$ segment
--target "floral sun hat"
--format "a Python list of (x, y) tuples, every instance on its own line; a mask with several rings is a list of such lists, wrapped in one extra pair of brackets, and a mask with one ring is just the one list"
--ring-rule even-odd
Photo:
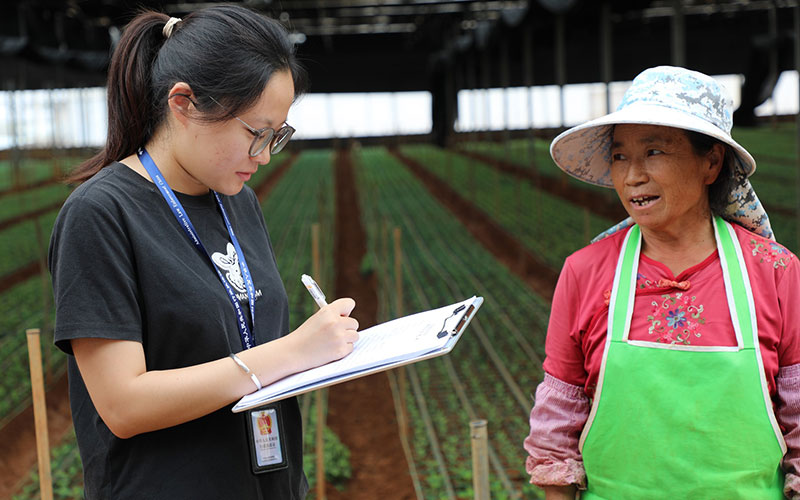
[[(556, 164), (569, 175), (594, 185), (613, 188), (610, 174), (611, 150), (613, 126), (617, 124), (640, 124), (666, 126), (698, 132), (714, 138), (729, 146), (735, 157), (734, 170), (735, 187), (729, 195), (728, 206), (723, 217), (767, 238), (774, 239), (768, 217), (748, 179), (756, 169), (756, 163), (751, 154), (731, 137), (733, 102), (725, 88), (714, 79), (704, 74), (678, 67), (660, 66), (645, 70), (634, 79), (616, 111), (565, 131), (551, 142), (550, 153)], [(595, 241), (633, 224), (632, 219), (628, 218), (597, 237)]]

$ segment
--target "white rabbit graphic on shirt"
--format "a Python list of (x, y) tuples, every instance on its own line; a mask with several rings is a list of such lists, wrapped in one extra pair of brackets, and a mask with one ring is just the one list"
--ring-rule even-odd
[(239, 264), (238, 260), (238, 256), (232, 243), (227, 242), (227, 255), (215, 251), (211, 256), (214, 263), (223, 271), (228, 282), (234, 287), (237, 292), (242, 293), (246, 292), (246, 288)]

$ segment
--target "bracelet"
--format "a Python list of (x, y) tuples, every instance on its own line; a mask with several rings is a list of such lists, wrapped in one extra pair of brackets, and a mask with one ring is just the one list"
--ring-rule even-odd
[(262, 389), (262, 385), (257, 377), (238, 356), (234, 353), (230, 353), (230, 356), (234, 361), (245, 373), (245, 374), (249, 375), (251, 379), (256, 386), (258, 391)]

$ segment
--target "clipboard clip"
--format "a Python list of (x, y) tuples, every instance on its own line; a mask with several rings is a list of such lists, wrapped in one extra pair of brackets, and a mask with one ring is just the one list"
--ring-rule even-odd
[[(455, 335), (464, 322), (464, 318), (460, 321), (458, 325), (451, 331), (446, 331), (446, 324), (449, 319), (453, 317), (466, 308), (466, 306), (462, 304), (462, 305), (456, 308), (451, 314), (451, 315), (444, 319), (443, 325), (440, 331), (437, 335), (437, 338), (442, 338), (448, 335)], [(469, 310), (467, 314), (470, 312)]]

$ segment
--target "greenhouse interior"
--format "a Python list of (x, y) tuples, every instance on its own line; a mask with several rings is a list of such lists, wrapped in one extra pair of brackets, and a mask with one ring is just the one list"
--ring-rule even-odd
[[(729, 93), (733, 106), (731, 137), (752, 155), (758, 167), (751, 179), (777, 240), (789, 253), (800, 251), (800, 2), (793, 0), (253, 0), (230, 2), (139, 0), (16, 0), (3, 3), (0, 21), (0, 244), (6, 259), (0, 263), (0, 456), (3, 463), (0, 498), (84, 498), (85, 473), (70, 404), (69, 355), (54, 342), (61, 313), (52, 280), (53, 236), (62, 208), (78, 185), (72, 171), (106, 147), (111, 113), (108, 85), (111, 60), (131, 21), (146, 8), (180, 20), (209, 9), (236, 5), (280, 23), (308, 80), (307, 90), (292, 102), (284, 121), (297, 130), (280, 154), (274, 153), (245, 182), (259, 203), (277, 268), (288, 302), (288, 332), (300, 328), (318, 309), (299, 276), (311, 274), (329, 299), (352, 297), (360, 330), (476, 296), (484, 298), (480, 311), (450, 353), (298, 394), (303, 470), (313, 499), (393, 499), (544, 498), (544, 490), (532, 483), (524, 446), (537, 387), (544, 379), (545, 342), (556, 286), (566, 259), (629, 215), (614, 189), (590, 184), (558, 167), (550, 151), (554, 139), (569, 129), (622, 107), (634, 78), (647, 68), (676, 65), (709, 75)], [(482, 421), (488, 437), (476, 446), (475, 430)], [(31, 351), (42, 351), (36, 371)], [(192, 25), (176, 21), (174, 34)], [(185, 100), (170, 99), (172, 109)]]

